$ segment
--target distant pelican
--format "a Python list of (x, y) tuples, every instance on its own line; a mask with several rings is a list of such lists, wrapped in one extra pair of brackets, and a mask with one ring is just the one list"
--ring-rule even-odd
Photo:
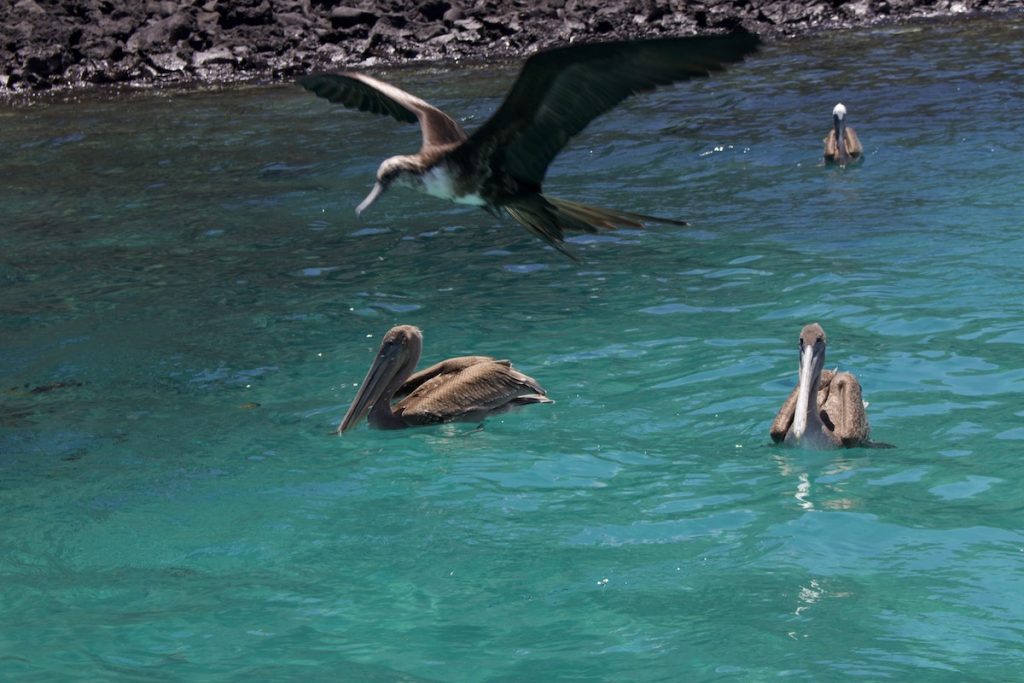
[(833, 127), (824, 140), (824, 159), (826, 163), (834, 163), (842, 167), (851, 162), (862, 158), (863, 148), (853, 128), (846, 126), (845, 120), (846, 116), (846, 107), (841, 103), (837, 103), (833, 110)]
[(630, 96), (670, 83), (708, 76), (756, 49), (760, 39), (744, 32), (730, 35), (612, 42), (574, 45), (538, 52), (528, 59), (500, 108), (470, 136), (450, 116), (426, 102), (388, 83), (354, 72), (309, 75), (299, 78), (297, 83), (327, 100), (421, 126), (422, 146), (417, 154), (390, 157), (380, 164), (373, 189), (355, 210), (359, 215), (393, 184), (405, 185), (435, 197), (484, 208), (496, 215), (500, 208), (538, 237), (570, 256), (563, 245), (564, 231), (595, 232), (622, 226), (639, 227), (646, 221), (685, 225), (686, 222), (588, 206), (543, 195), (540, 190), (548, 167), (567, 142), (592, 120)]
[[(532, 378), (512, 369), (510, 361), (481, 356), (458, 357), (445, 360), (417, 373), (412, 374), (422, 351), (422, 333), (416, 326), (402, 325), (392, 328), (383, 338), (377, 355), (337, 431), (342, 434), (368, 415), (370, 426), (379, 429), (398, 429), (457, 421), (478, 422), (489, 416), (531, 403), (552, 403), (541, 386)], [(398, 404), (391, 406), (393, 398), (402, 398)]]
[(799, 340), (800, 356), (798, 385), (788, 397), (773, 422), (770, 431), (772, 441), (818, 448), (869, 446), (869, 426), (860, 384), (851, 373), (823, 370), (825, 360), (826, 338), (823, 328), (817, 323), (806, 325), (801, 331)]

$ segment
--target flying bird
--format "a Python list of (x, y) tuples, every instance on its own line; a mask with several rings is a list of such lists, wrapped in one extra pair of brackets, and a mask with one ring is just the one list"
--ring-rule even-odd
[(860, 384), (851, 373), (823, 370), (827, 340), (823, 329), (817, 322), (805, 326), (801, 331), (799, 339), (800, 356), (798, 385), (787, 398), (771, 425), (770, 434), (773, 441), (819, 448), (855, 447), (871, 445), (869, 434), (870, 430)]
[(832, 163), (842, 166), (862, 158), (863, 148), (853, 128), (846, 125), (846, 107), (841, 103), (837, 103), (833, 110), (833, 127), (824, 139), (824, 149), (823, 156), (826, 163)]
[(462, 204), (480, 206), (497, 215), (500, 208), (534, 234), (571, 257), (563, 244), (565, 231), (592, 232), (619, 227), (639, 227), (646, 222), (686, 225), (682, 221), (589, 206), (544, 195), (541, 187), (549, 165), (572, 137), (584, 129), (589, 122), (630, 96), (672, 83), (711, 75), (755, 50), (760, 41), (755, 35), (738, 32), (730, 35), (609, 42), (566, 46), (539, 52), (527, 59), (506, 98), (496, 112), (470, 136), (453, 118), (425, 101), (383, 81), (355, 72), (311, 74), (298, 79), (299, 84), (322, 98), (349, 107), (421, 125), (422, 145), (416, 154), (392, 156), (380, 164), (373, 189), (355, 210), (360, 215), (392, 185), (408, 186), (432, 196)]
[[(422, 352), (422, 332), (415, 326), (399, 325), (388, 331), (382, 340), (378, 353), (354, 399), (337, 430), (340, 435), (353, 427), (366, 417), (371, 427), (379, 429), (398, 429), (450, 422), (479, 422), (490, 416), (532, 403), (554, 403), (536, 380), (513, 369), (510, 361), (483, 356), (466, 356), (447, 359), (417, 373), (412, 374)], [(393, 399), (402, 399), (393, 406)]]

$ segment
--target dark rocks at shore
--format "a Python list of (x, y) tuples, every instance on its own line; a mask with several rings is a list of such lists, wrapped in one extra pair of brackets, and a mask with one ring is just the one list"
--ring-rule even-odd
[(792, 35), (820, 28), (844, 27), (913, 18), (1011, 10), (1024, 7), (1024, 0), (748, 0), (689, 2), (682, 0), (513, 0), (422, 0), (417, 2), (340, 0), (17, 0), (0, 5), (0, 95), (90, 85), (117, 84), (214, 83), (256, 79), (276, 80), (311, 71), (414, 61), (451, 61), (524, 56), (537, 49), (576, 40), (596, 40), (705, 33), (741, 27), (768, 37)]

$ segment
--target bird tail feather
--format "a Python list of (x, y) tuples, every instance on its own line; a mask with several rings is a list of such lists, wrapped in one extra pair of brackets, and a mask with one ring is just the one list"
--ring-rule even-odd
[(564, 245), (564, 235), (565, 231), (576, 232), (596, 233), (602, 230), (613, 230), (617, 228), (639, 228), (649, 222), (686, 226), (686, 221), (657, 217), (638, 213), (601, 208), (561, 199), (535, 194), (517, 199), (504, 205), (505, 209), (513, 219), (572, 259), (578, 260)]
[(561, 214), (569, 216), (586, 225), (582, 230), (588, 232), (596, 232), (600, 229), (610, 230), (621, 227), (638, 228), (649, 222), (685, 226), (689, 224), (685, 221), (665, 218), (632, 212), (596, 207), (561, 199), (546, 196), (547, 201), (556, 207)]

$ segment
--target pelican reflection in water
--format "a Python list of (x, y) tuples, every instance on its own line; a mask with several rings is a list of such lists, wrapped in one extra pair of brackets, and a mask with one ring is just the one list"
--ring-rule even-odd
[(675, 82), (709, 76), (757, 49), (759, 38), (743, 32), (727, 35), (624, 41), (565, 46), (538, 52), (528, 59), (499, 109), (478, 129), (469, 136), (452, 117), (423, 100), (385, 82), (354, 72), (306, 75), (298, 79), (299, 84), (326, 100), (421, 126), (422, 143), (418, 154), (392, 156), (380, 164), (372, 191), (355, 209), (360, 215), (392, 185), (404, 185), (436, 197), (462, 204), (480, 206), (497, 215), (500, 208), (534, 234), (569, 256), (563, 244), (565, 231), (590, 232), (618, 227), (639, 227), (648, 221), (686, 225), (681, 221), (589, 206), (544, 195), (541, 190), (548, 167), (572, 136), (582, 131), (592, 119), (613, 108), (627, 97)]
[(770, 429), (771, 438), (776, 442), (820, 448), (852, 447), (869, 445), (869, 426), (860, 384), (851, 373), (823, 370), (825, 360), (826, 336), (822, 327), (816, 322), (802, 328), (799, 339), (799, 384), (789, 396), (778, 413)]
[[(414, 374), (414, 369), (422, 352), (422, 333), (414, 326), (400, 325), (390, 329), (383, 339), (376, 357), (337, 431), (340, 435), (366, 417), (371, 427), (379, 429), (398, 429), (457, 421), (478, 422), (489, 416), (528, 404), (553, 402), (536, 380), (513, 369), (509, 360), (497, 360), (484, 356), (469, 356), (450, 358)], [(402, 399), (393, 406), (393, 399)]]
[(861, 159), (863, 154), (863, 148), (853, 128), (846, 125), (846, 107), (841, 103), (837, 103), (833, 110), (833, 127), (824, 139), (824, 149), (823, 156), (826, 164), (833, 163), (840, 166), (844, 166), (853, 161)]

